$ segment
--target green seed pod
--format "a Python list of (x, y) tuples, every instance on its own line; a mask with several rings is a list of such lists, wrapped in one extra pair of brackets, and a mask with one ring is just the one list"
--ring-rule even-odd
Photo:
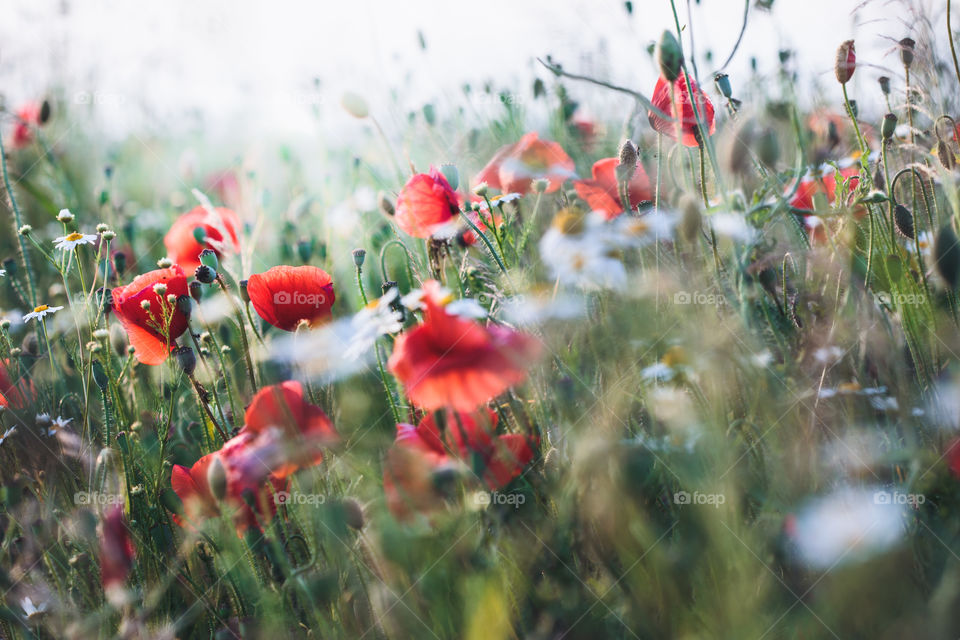
[(732, 95), (732, 88), (727, 74), (720, 72), (715, 75), (715, 83), (718, 90), (725, 98), (729, 99)]
[(206, 265), (201, 264), (195, 271), (195, 276), (196, 280), (204, 284), (211, 284), (216, 280), (217, 274), (216, 270)]
[(897, 231), (905, 237), (909, 239), (913, 239), (915, 235), (914, 220), (911, 212), (903, 204), (897, 204), (894, 210), (894, 220)]
[(199, 259), (200, 263), (209, 267), (215, 270), (217, 270), (219, 266), (218, 259), (216, 252), (210, 249), (204, 249), (199, 255)]
[(900, 59), (905, 68), (909, 68), (911, 66), (914, 59), (914, 55), (915, 41), (910, 38), (905, 38), (899, 41), (900, 53)]
[(951, 290), (956, 290), (960, 277), (960, 241), (951, 226), (947, 224), (942, 227), (937, 234), (934, 243), (934, 261), (937, 272), (944, 280)]
[(892, 113), (889, 113), (884, 116), (881, 126), (881, 131), (882, 137), (885, 141), (892, 139), (897, 125), (898, 120), (896, 115)]

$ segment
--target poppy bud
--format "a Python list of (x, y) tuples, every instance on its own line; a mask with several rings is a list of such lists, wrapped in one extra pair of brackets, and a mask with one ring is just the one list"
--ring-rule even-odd
[(101, 311), (107, 313), (112, 309), (113, 302), (112, 289), (108, 288), (101, 288), (96, 291), (96, 299), (101, 301)]
[(886, 76), (881, 76), (878, 80), (881, 90), (884, 95), (890, 95), (890, 78)]
[(664, 31), (658, 44), (657, 59), (661, 74), (665, 80), (671, 83), (677, 80), (679, 76), (683, 62), (683, 58), (681, 46), (671, 31)]
[(52, 110), (50, 102), (48, 100), (44, 100), (41, 106), (39, 117), (39, 124), (42, 125), (49, 121), (51, 114)]
[(104, 368), (102, 364), (99, 360), (94, 360), (91, 367), (93, 377), (95, 382), (102, 392), (106, 390), (109, 382)]
[(702, 217), (698, 200), (690, 196), (685, 196), (680, 204), (681, 208), (681, 214), (680, 229), (681, 235), (687, 242), (694, 243), (701, 229), (702, 221)]
[(244, 280), (239, 281), (239, 288), (240, 296), (241, 300), (245, 303), (250, 303), (250, 298), (248, 290), (248, 280), (244, 279)]
[(728, 75), (719, 71), (714, 77), (716, 86), (719, 92), (727, 99), (731, 98), (732, 94), (732, 90)]
[(905, 68), (909, 69), (914, 59), (914, 53), (915, 41), (908, 37), (899, 41), (900, 51), (900, 59)]
[(212, 495), (219, 501), (225, 497), (227, 489), (227, 478), (224, 466), (219, 456), (214, 456), (207, 470), (207, 481)]
[(3, 260), (2, 264), (4, 269), (9, 276), (15, 276), (17, 273), (18, 266), (16, 261), (12, 258), (8, 258)]
[(126, 254), (122, 252), (118, 252), (113, 255), (113, 261), (114, 267), (118, 275), (121, 275), (125, 272), (127, 259)]
[(363, 508), (361, 504), (355, 499), (351, 498), (347, 498), (342, 503), (344, 510), (345, 520), (348, 525), (355, 530), (359, 530), (363, 528), (365, 522)]
[(836, 55), (835, 68), (835, 74), (839, 83), (846, 84), (850, 79), (854, 73), (856, 65), (855, 49), (853, 40), (847, 40), (838, 47)]
[(444, 176), (452, 189), (455, 190), (459, 187), (459, 173), (457, 167), (452, 164), (442, 164), (440, 167), (440, 171)]
[(219, 267), (217, 253), (210, 249), (205, 249), (199, 253), (199, 261), (203, 264), (215, 270)]
[(619, 151), (619, 165), (630, 168), (631, 170), (636, 167), (638, 160), (638, 151), (636, 146), (631, 140), (627, 139), (622, 144)]
[(190, 295), (198, 304), (202, 297), (202, 285), (197, 281), (193, 281), (189, 283), (188, 287)]
[(365, 119), (369, 114), (369, 109), (367, 103), (363, 97), (355, 93), (349, 92), (345, 92), (341, 99), (341, 104), (348, 113), (358, 119)]
[(382, 212), (389, 217), (395, 216), (395, 208), (392, 202), (385, 193), (381, 193), (379, 200), (379, 207)]
[(196, 355), (193, 349), (187, 345), (176, 349), (175, 356), (178, 363), (187, 376), (192, 376), (195, 370), (197, 363)]
[(884, 116), (881, 127), (881, 135), (884, 140), (889, 140), (893, 137), (897, 124), (898, 119), (896, 115), (892, 113), (889, 113)]
[(943, 226), (937, 234), (934, 243), (934, 259), (936, 270), (948, 285), (951, 290), (955, 290), (960, 280), (960, 240), (949, 224), (948, 224)]
[(216, 270), (206, 265), (201, 264), (195, 271), (195, 276), (196, 280), (204, 284), (211, 284), (216, 280), (217, 276)]
[(179, 311), (185, 315), (188, 320), (191, 318), (193, 305), (190, 297), (186, 295), (181, 295), (175, 298), (175, 302)]
[(773, 129), (768, 128), (761, 132), (758, 142), (758, 155), (762, 163), (769, 167), (774, 167), (779, 159), (780, 148), (776, 133)]
[(937, 145), (937, 155), (944, 168), (952, 171), (956, 165), (955, 157), (947, 142), (941, 139)]
[(315, 241), (311, 238), (302, 238), (297, 243), (296, 247), (299, 258), (304, 263), (308, 263), (310, 260), (313, 254), (315, 246)]
[(912, 214), (903, 204), (897, 204), (894, 210), (894, 220), (896, 229), (905, 237), (909, 239), (913, 239), (915, 233), (914, 222)]
[(362, 248), (357, 248), (352, 251), (352, 255), (355, 266), (359, 268), (363, 266), (365, 259), (366, 251)]

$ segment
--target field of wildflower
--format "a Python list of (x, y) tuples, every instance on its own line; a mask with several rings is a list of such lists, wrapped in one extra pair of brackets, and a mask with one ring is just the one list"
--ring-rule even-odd
[[(960, 73), (948, 0), (932, 14), (913, 9), (883, 60), (858, 60), (855, 40), (824, 43), (820, 63), (831, 70), (815, 100), (799, 95), (792, 51), (783, 49), (773, 77), (728, 77), (720, 60), (694, 56), (682, 10), (637, 60), (660, 73), (654, 86), (621, 86), (577, 71), (556, 52), (538, 59), (531, 97), (550, 117), (534, 124), (521, 106), (486, 86), (496, 115), (478, 127), (429, 103), (411, 114), (402, 141), (385, 134), (375, 108), (359, 93), (343, 93), (338, 104), (368, 135), (362, 154), (348, 149), (325, 158), (336, 178), (322, 180), (290, 150), (279, 151), (268, 175), (239, 161), (185, 173), (171, 189), (159, 189), (143, 145), (95, 145), (93, 131), (72, 135), (78, 107), (55, 88), (0, 113), (0, 639), (41, 638), (660, 639), (957, 638), (960, 634), (960, 216), (958, 121)], [(584, 118), (582, 106), (609, 94), (628, 97), (633, 106), (615, 123)], [(154, 139), (151, 155), (176, 157), (176, 143)], [(773, 2), (748, 0), (746, 18)]]

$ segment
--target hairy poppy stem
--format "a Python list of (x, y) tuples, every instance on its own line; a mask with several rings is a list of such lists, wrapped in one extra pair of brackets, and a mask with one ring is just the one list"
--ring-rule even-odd
[(22, 225), (22, 215), (16, 201), (9, 178), (6, 159), (6, 155), (1, 136), (0, 137), (0, 167), (2, 171), (5, 191), (7, 195), (7, 204), (13, 215), (15, 229), (14, 234), (17, 238), (22, 261), (24, 265), (30, 298), (30, 304), (34, 307), (38, 306), (32, 269), (24, 238), (19, 232)]
[(946, 22), (947, 30), (951, 52), (956, 74), (959, 82), (960, 82), (960, 63), (957, 56), (951, 24), (951, 16), (952, 0), (947, 0)]
[[(393, 390), (390, 384), (384, 367), (379, 345), (375, 341), (374, 348), (380, 377), (388, 398), (389, 403), (395, 423), (400, 423), (400, 416)], [(357, 283), (360, 295), (365, 306), (369, 304), (362, 279), (362, 266), (357, 264), (355, 270)]]
[(230, 293), (221, 273), (217, 273), (216, 279), (225, 296), (229, 299), (234, 310), (236, 322), (240, 330), (240, 334), (244, 358), (248, 377), (250, 381), (253, 391), (257, 392), (257, 385), (255, 375), (255, 370), (251, 358), (248, 338), (242, 312), (235, 300)]
[(480, 230), (467, 215), (460, 211), (461, 216), (484, 243), (501, 270), (505, 274), (507, 274), (507, 270), (490, 241)]
[(847, 92), (846, 83), (841, 84), (845, 106), (848, 114), (853, 124), (861, 151), (861, 165), (865, 167), (868, 161), (869, 149), (863, 136), (856, 116), (852, 108)]
[(191, 373), (188, 377), (205, 412), (208, 418), (216, 429), (223, 442), (227, 442), (229, 438), (215, 417), (209, 405), (208, 398), (208, 393)]

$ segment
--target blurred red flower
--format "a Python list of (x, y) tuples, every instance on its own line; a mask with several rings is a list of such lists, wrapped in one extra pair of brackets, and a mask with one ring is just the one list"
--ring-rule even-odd
[[(662, 113), (669, 115), (672, 119), (666, 119), (652, 110), (648, 111), (648, 119), (654, 129), (672, 139), (677, 140), (677, 120), (680, 120), (681, 137), (680, 142), (687, 147), (698, 147), (697, 136), (697, 119), (687, 86), (685, 73), (681, 73), (673, 85), (672, 96), (670, 83), (661, 76), (658, 80), (650, 102)], [(708, 130), (708, 135), (712, 135), (716, 129), (714, 107), (704, 92), (699, 89), (695, 82), (691, 77), (690, 85), (696, 98), (697, 113)]]
[[(177, 338), (185, 332), (188, 326), (188, 319), (176, 304), (168, 301), (169, 296), (186, 296), (188, 292), (187, 278), (178, 264), (168, 268), (154, 270), (136, 277), (129, 285), (117, 287), (112, 290), (113, 310), (125, 330), (134, 349), (136, 358), (143, 364), (158, 365), (166, 360)], [(166, 287), (162, 295), (158, 294), (157, 286)], [(144, 308), (144, 303), (149, 303), (149, 308)]]
[(24, 147), (34, 140), (33, 127), (41, 125), (41, 111), (42, 107), (40, 102), (31, 101), (20, 107), (15, 114), (16, 122), (14, 126), (11, 145), (15, 149), (19, 149)]
[[(790, 200), (790, 205), (797, 209), (813, 211), (815, 207), (814, 197), (819, 193), (825, 194), (828, 203), (833, 204), (835, 199), (837, 186), (836, 172), (831, 166), (821, 175), (807, 175), (801, 179), (796, 192)], [(840, 177), (848, 179), (848, 192), (858, 187), (860, 164), (854, 164), (840, 169)], [(793, 189), (793, 184), (787, 190), (787, 196)]]
[(397, 225), (407, 234), (419, 238), (427, 238), (457, 216), (459, 211), (459, 198), (439, 169), (431, 167), (429, 173), (416, 174), (408, 180), (397, 199), (395, 217)]
[(335, 301), (335, 293), (330, 275), (322, 269), (308, 265), (296, 267), (283, 265), (273, 267), (261, 274), (252, 274), (248, 280), (247, 292), (254, 309), (261, 318), (273, 326), (286, 331), (294, 331), (302, 320), (312, 327), (327, 321), (331, 316), (331, 308)]
[(537, 132), (526, 133), (518, 142), (500, 148), (476, 178), (476, 183), (486, 182), (489, 187), (505, 193), (515, 192), (525, 194), (530, 192), (532, 180), (544, 178), (550, 181), (546, 192), (551, 193), (559, 189), (566, 179), (576, 177), (574, 162), (558, 143), (539, 139)]
[[(592, 170), (593, 180), (576, 180), (575, 187), (578, 195), (587, 202), (592, 210), (602, 212), (606, 219), (610, 220), (621, 214), (624, 210), (619, 191), (619, 183), (617, 175), (617, 167), (619, 163), (619, 158), (613, 157), (599, 160), (594, 163)], [(638, 163), (635, 168), (627, 184), (628, 194), (631, 208), (635, 208), (640, 202), (652, 200), (652, 192), (650, 186), (650, 181), (642, 165)]]
[(200, 265), (199, 254), (205, 249), (211, 249), (219, 256), (239, 250), (239, 233), (241, 226), (239, 218), (233, 210), (221, 206), (212, 210), (202, 206), (197, 206), (177, 219), (163, 239), (170, 259), (189, 271), (193, 271)]
[(389, 369), (402, 383), (409, 398), (417, 406), (432, 410), (448, 407), (460, 411), (472, 411), (526, 378), (528, 366), (540, 355), (541, 343), (532, 336), (498, 325), (485, 326), (451, 314), (445, 310), (442, 289), (437, 281), (428, 281), (423, 285), (425, 310), (423, 323), (398, 337), (388, 364)]
[(111, 592), (121, 591), (132, 568), (136, 550), (126, 523), (123, 512), (123, 505), (118, 504), (109, 508), (104, 515), (101, 526), (100, 541), (100, 557), (101, 579), (104, 590), (110, 598)]
[(8, 359), (0, 361), (0, 407), (8, 407), (19, 410), (25, 408), (31, 401), (35, 395), (35, 389), (31, 381), (25, 378), (21, 378), (15, 382), (12, 378), (13, 370), (10, 368), (14, 365)]

